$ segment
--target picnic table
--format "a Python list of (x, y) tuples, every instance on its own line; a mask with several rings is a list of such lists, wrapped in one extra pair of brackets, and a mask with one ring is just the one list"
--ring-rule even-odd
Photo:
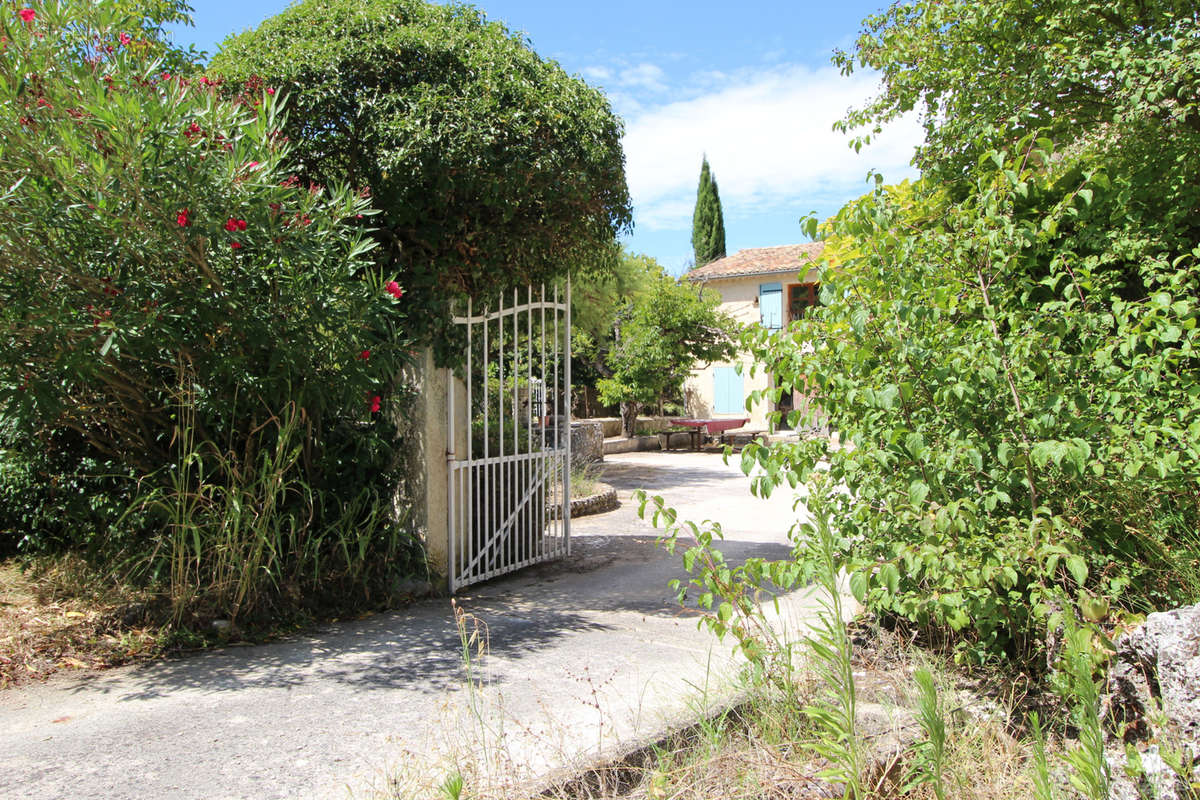
[(749, 422), (749, 417), (739, 418), (702, 419), (690, 418), (674, 418), (669, 420), (672, 424), (688, 428), (691, 437), (692, 449), (699, 451), (704, 436), (711, 436), (719, 434), (723, 441), (725, 431), (743, 427)]

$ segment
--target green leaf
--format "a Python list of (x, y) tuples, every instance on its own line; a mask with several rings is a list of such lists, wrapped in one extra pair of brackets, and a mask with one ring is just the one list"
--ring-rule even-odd
[(1077, 583), (1081, 586), (1085, 584), (1088, 574), (1088, 568), (1086, 563), (1082, 556), (1072, 554), (1068, 556), (1065, 561), (1067, 569)]
[(883, 565), (880, 571), (880, 579), (893, 595), (898, 593), (899, 589), (899, 572), (895, 564), (888, 563)]
[(852, 594), (860, 604), (864, 604), (868, 588), (868, 578), (865, 572), (861, 570), (857, 570), (850, 574), (848, 583)]

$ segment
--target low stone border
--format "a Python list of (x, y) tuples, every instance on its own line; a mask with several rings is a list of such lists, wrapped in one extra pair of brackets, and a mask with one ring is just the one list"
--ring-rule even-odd
[[(615, 510), (619, 505), (616, 489), (606, 484), (597, 482), (595, 492), (589, 496), (573, 499), (570, 504), (570, 512), (571, 518), (575, 518)], [(557, 504), (548, 508), (549, 517), (556, 520), (561, 514), (561, 507)]]
[(660, 449), (661, 445), (657, 434), (643, 436), (636, 436), (632, 438), (625, 438), (619, 437), (606, 439), (603, 444), (603, 450), (605, 455), (633, 452), (640, 452)]

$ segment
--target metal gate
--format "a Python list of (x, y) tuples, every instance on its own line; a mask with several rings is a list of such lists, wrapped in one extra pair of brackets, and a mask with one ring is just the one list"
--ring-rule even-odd
[[(466, 327), (467, 352), (464, 380), (457, 389), (451, 380), (447, 405), (449, 441), (466, 450), (448, 454), (449, 591), (570, 553), (570, 284), (563, 287), (529, 287), (506, 294), (495, 307), (476, 312), (473, 302), (455, 322)], [(465, 404), (454, 393), (465, 391)]]

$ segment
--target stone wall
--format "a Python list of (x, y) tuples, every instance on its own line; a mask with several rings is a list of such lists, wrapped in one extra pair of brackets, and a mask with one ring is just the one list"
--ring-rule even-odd
[(582, 469), (591, 464), (603, 461), (604, 451), (604, 442), (603, 429), (601, 423), (596, 421), (580, 421), (571, 423), (571, 462), (574, 469)]
[[(591, 423), (599, 423), (602, 427), (602, 435), (605, 439), (621, 436), (621, 419), (617, 417), (598, 417), (589, 419), (583, 419), (577, 421)], [(672, 426), (670, 419), (666, 417), (646, 417), (642, 416), (637, 419), (636, 429), (656, 432)]]

